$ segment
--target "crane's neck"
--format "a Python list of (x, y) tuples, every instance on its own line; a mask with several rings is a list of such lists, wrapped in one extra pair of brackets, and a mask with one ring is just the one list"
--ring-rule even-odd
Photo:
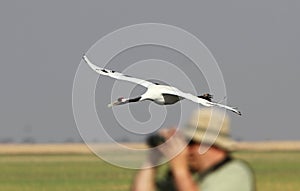
[(128, 99), (127, 102), (136, 102), (140, 101), (142, 97), (140, 95), (139, 97), (133, 98)]

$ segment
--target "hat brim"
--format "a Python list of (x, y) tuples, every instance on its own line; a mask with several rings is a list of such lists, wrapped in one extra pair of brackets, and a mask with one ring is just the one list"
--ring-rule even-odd
[(236, 142), (229, 137), (221, 134), (217, 134), (203, 131), (198, 131), (195, 129), (188, 128), (183, 131), (183, 133), (187, 139), (191, 140), (204, 144), (214, 145), (215, 146), (223, 149), (227, 151), (234, 151), (236, 148)]

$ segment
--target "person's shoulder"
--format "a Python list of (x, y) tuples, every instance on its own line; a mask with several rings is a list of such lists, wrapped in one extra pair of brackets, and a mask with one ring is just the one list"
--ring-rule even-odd
[(240, 159), (232, 159), (231, 162), (229, 162), (226, 166), (225, 164), (225, 168), (228, 168), (230, 170), (242, 171), (246, 171), (250, 173), (253, 173), (252, 167), (245, 161)]
[(225, 165), (220, 170), (221, 174), (223, 170), (223, 174), (224, 173), (228, 175), (229, 173), (232, 176), (237, 176), (241, 178), (241, 176), (245, 176), (249, 178), (252, 178), (254, 175), (253, 169), (251, 167), (246, 161), (239, 159), (233, 159)]
[[(245, 189), (248, 190), (248, 188), (252, 188), (249, 190), (255, 190), (255, 177), (254, 172), (251, 166), (246, 161), (239, 159), (233, 159), (226, 165), (225, 165), (223, 171), (224, 169), (223, 175), (225, 174), (227, 178), (226, 179), (227, 181), (231, 181), (236, 183), (237, 187), (238, 185), (241, 187), (241, 188), (245, 186)], [(242, 184), (244, 185), (240, 185), (238, 184)]]
[[(246, 162), (242, 160), (238, 159), (232, 159), (232, 160), (228, 162), (221, 167), (219, 168), (215, 171), (211, 173), (206, 177), (205, 178), (201, 187), (204, 190), (241, 190), (239, 191), (245, 190), (250, 191), (255, 190), (255, 180), (253, 172), (249, 164)], [(218, 182), (218, 184), (214, 183)]]
[(248, 162), (244, 161), (245, 160), (233, 158), (228, 164), (234, 166), (238, 166), (244, 168), (251, 168)]

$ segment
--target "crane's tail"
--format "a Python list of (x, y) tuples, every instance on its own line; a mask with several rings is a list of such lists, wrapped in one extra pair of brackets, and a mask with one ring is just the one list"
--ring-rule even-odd
[(210, 106), (217, 106), (231, 111), (239, 115), (241, 115), (241, 113), (238, 109), (237, 107), (232, 107), (218, 103), (211, 102), (212, 105)]

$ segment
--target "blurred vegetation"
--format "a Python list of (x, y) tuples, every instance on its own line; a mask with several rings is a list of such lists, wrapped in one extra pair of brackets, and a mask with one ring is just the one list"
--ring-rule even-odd
[[(136, 171), (113, 166), (103, 161), (97, 157), (91, 154), (2, 154), (0, 157), (0, 190), (11, 191), (17, 191), (21, 190), (26, 191), (54, 191), (65, 191), (70, 190), (74, 191), (115, 190), (129, 190), (134, 175)], [(253, 168), (256, 174), (257, 180), (257, 186), (258, 190), (269, 191), (277, 191), (281, 190), (290, 191), (300, 190), (300, 152), (238, 152), (233, 155), (239, 158), (245, 159)]]

